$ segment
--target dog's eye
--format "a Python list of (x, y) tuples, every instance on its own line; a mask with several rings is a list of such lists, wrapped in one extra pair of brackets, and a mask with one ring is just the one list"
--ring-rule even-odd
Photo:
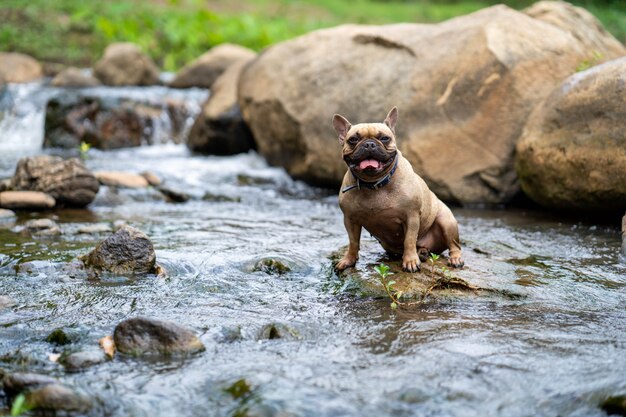
[(384, 136), (380, 138), (381, 142), (385, 143), (390, 141), (390, 137), (386, 136)]
[(354, 136), (353, 136), (349, 138), (348, 141), (351, 144), (355, 144), (359, 141), (358, 137)]

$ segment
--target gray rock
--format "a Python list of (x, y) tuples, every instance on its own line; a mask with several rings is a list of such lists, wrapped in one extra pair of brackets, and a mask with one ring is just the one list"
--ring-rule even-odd
[(57, 223), (50, 219), (43, 218), (41, 219), (36, 219), (30, 220), (25, 223), (25, 227), (28, 232), (33, 235), (44, 236), (52, 236), (61, 234), (61, 230)]
[(5, 374), (2, 381), (6, 394), (10, 396), (14, 396), (24, 391), (51, 384), (57, 383), (56, 379), (48, 376), (32, 373), (9, 373)]
[(43, 69), (40, 63), (33, 58), (25, 54), (17, 53), (0, 52), (0, 79), (2, 79), (8, 83), (24, 83), (34, 81), (43, 77)]
[(85, 265), (95, 271), (109, 272), (117, 274), (142, 274), (151, 273), (155, 272), (156, 257), (152, 243), (148, 237), (141, 231), (128, 225), (124, 225), (98, 245), (88, 254), (81, 258)]
[(72, 412), (87, 412), (91, 407), (91, 400), (86, 396), (75, 391), (74, 389), (59, 383), (51, 383), (29, 391), (26, 395), (26, 403), (33, 408), (42, 410)]
[(25, 210), (45, 210), (54, 208), (56, 204), (56, 200), (48, 194), (37, 191), (5, 191), (0, 193), (0, 206), (6, 209)]
[(58, 73), (52, 80), (50, 84), (56, 87), (76, 88), (89, 87), (93, 87), (101, 85), (100, 81), (94, 77), (85, 73), (83, 70), (73, 67), (69, 67)]
[(130, 43), (115, 43), (110, 45), (105, 49), (103, 57), (94, 65), (94, 74), (103, 84), (116, 86), (129, 85), (153, 85), (159, 83), (159, 69), (149, 57), (141, 51), (137, 45)]
[(62, 359), (61, 362), (67, 371), (72, 372), (77, 372), (92, 366), (106, 362), (108, 359), (107, 355), (101, 350), (86, 350), (88, 351), (83, 351), (72, 353)]
[[(12, 210), (4, 209), (0, 209), (0, 223), (14, 221), (16, 218), (16, 214)], [(0, 206), (2, 206), (1, 195), (0, 196)]]
[(99, 189), (99, 184), (96, 178), (84, 165), (81, 161), (75, 158), (64, 160), (59, 156), (40, 156), (24, 158), (18, 162), (15, 173), (11, 181), (11, 189), (19, 191), (39, 191), (50, 195), (55, 199), (57, 205), (84, 207), (93, 201)]
[(222, 44), (213, 48), (194, 61), (182, 68), (176, 75), (170, 86), (176, 88), (188, 88), (192, 87), (211, 88), (216, 79), (228, 68), (232, 65), (242, 61), (246, 61), (252, 58), (256, 55), (254, 51), (237, 45), (229, 44)]
[(174, 323), (152, 319), (139, 317), (123, 321), (116, 326), (113, 336), (116, 348), (119, 352), (135, 356), (148, 355), (184, 355), (203, 351), (205, 347), (193, 332)]
[(188, 201), (191, 198), (189, 194), (173, 188), (161, 185), (157, 187), (157, 190), (163, 194), (169, 201), (174, 202), (180, 203)]
[(239, 77), (243, 69), (250, 60), (245, 60), (232, 65), (216, 80), (211, 90), (211, 95), (204, 105), (189, 134), (187, 145), (192, 151), (209, 154), (222, 155), (230, 155), (245, 152), (256, 148), (252, 135), (242, 116), (237, 99)]

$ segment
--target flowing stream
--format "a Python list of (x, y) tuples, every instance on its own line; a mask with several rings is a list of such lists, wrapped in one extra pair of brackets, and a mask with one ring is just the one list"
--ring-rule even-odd
[[(183, 145), (165, 144), (113, 151), (90, 150), (86, 165), (92, 170), (153, 171), (172, 187), (186, 191), (193, 198), (185, 204), (166, 203), (154, 190), (114, 190), (103, 186), (95, 202), (85, 210), (60, 210), (47, 213), (21, 213), (15, 222), (0, 225), (0, 294), (12, 299), (15, 305), (0, 310), (0, 369), (48, 374), (76, 387), (94, 400), (93, 416), (359, 416), (364, 417), (395, 416), (604, 416), (599, 404), (610, 395), (626, 394), (626, 267), (617, 261), (621, 242), (617, 227), (584, 223), (537, 211), (516, 209), (503, 211), (452, 209), (459, 220), (467, 267), (458, 274), (484, 286), (505, 290), (515, 297), (433, 299), (418, 307), (392, 312), (388, 300), (358, 297), (332, 271), (329, 255), (348, 242), (335, 194), (290, 179), (282, 169), (270, 167), (255, 153), (227, 157), (193, 156)], [(114, 360), (71, 374), (48, 355), (97, 347), (98, 339), (111, 333), (119, 321), (138, 315), (173, 321), (196, 331), (207, 350), (185, 359), (148, 360), (116, 356)], [(102, 240), (107, 234), (79, 234), (77, 229), (87, 224), (110, 224), (121, 219), (147, 233), (155, 244), (158, 262), (167, 270), (167, 277), (110, 277), (97, 281), (68, 275), (64, 266)], [(5, 110), (0, 125), (0, 178), (11, 177), (18, 155), (40, 152), (43, 125), (42, 106), (50, 92), (31, 84), (23, 89), (21, 109)], [(18, 231), (26, 220), (43, 217), (55, 219), (64, 233), (54, 238), (29, 238)], [(257, 262), (268, 257), (283, 260), (292, 270), (282, 275), (253, 270)], [(384, 254), (371, 237), (365, 235), (362, 262), (375, 262)], [(62, 327), (73, 343), (60, 348), (45, 341), (47, 334)], [(262, 334), (269, 324), (286, 328), (291, 337), (269, 339)], [(144, 89), (146, 96), (158, 90)]]

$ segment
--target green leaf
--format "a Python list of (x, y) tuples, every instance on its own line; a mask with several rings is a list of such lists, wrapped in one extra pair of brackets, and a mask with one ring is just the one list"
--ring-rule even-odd
[(397, 299), (400, 299), (403, 295), (404, 294), (403, 291), (399, 290), (401, 291), (397, 291), (395, 295)]
[(24, 394), (20, 393), (14, 400), (11, 409), (11, 417), (16, 417), (30, 410), (30, 407), (28, 406), (26, 402), (26, 398)]
[(398, 308), (398, 304), (396, 302), (392, 302), (391, 305), (390, 305), (393, 310), (396, 310)]

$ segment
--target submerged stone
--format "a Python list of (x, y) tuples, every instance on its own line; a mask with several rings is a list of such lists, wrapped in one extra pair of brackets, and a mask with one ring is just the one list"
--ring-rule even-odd
[(98, 245), (88, 254), (81, 258), (86, 267), (90, 268), (97, 271), (109, 272), (117, 274), (145, 274), (155, 272), (156, 257), (152, 243), (148, 237), (141, 231), (128, 225), (124, 225)]
[(613, 415), (624, 416), (626, 417), (626, 395), (621, 395), (617, 396), (610, 397), (602, 402), (601, 407), (608, 415)]
[(108, 360), (107, 355), (101, 350), (86, 350), (88, 351), (83, 351), (72, 353), (62, 359), (61, 362), (67, 371), (72, 372), (77, 372), (87, 368), (104, 362)]
[(117, 350), (122, 353), (135, 356), (148, 355), (184, 355), (196, 353), (205, 350), (204, 346), (194, 333), (190, 330), (171, 322), (139, 317), (126, 320), (118, 324), (115, 329), (113, 337)]
[(73, 389), (65, 385), (58, 383), (51, 383), (30, 391), (26, 395), (26, 402), (31, 408), (44, 410), (72, 412), (87, 412), (91, 407), (91, 402), (89, 398), (84, 395), (77, 392)]
[(280, 260), (272, 258), (266, 258), (258, 261), (255, 265), (253, 271), (259, 271), (264, 272), (271, 275), (282, 275), (292, 271), (291, 267), (284, 262)]
[(5, 209), (0, 209), (0, 223), (5, 222), (9, 222), (15, 220), (16, 216), (15, 212), (11, 210)]
[(276, 339), (295, 340), (299, 340), (302, 338), (298, 330), (285, 324), (281, 323), (272, 323), (267, 325), (266, 325), (260, 330), (258, 338), (260, 340), (271, 340)]
[(185, 202), (191, 199), (190, 195), (182, 191), (174, 189), (170, 187), (162, 186), (158, 186), (157, 188), (159, 192), (165, 196), (169, 201), (179, 203)]
[(30, 373), (21, 373), (17, 372), (15, 373), (8, 373), (4, 375), (2, 381), (5, 393), (9, 396), (14, 396), (24, 391), (33, 389), (50, 384), (57, 383), (56, 379), (45, 375)]
[(36, 219), (30, 220), (25, 223), (26, 230), (32, 235), (45, 236), (52, 236), (61, 234), (61, 230), (57, 223), (50, 219), (43, 218), (41, 219)]
[(58, 345), (66, 345), (71, 343), (71, 341), (70, 337), (66, 334), (64, 330), (59, 328), (52, 331), (46, 338), (46, 342)]

